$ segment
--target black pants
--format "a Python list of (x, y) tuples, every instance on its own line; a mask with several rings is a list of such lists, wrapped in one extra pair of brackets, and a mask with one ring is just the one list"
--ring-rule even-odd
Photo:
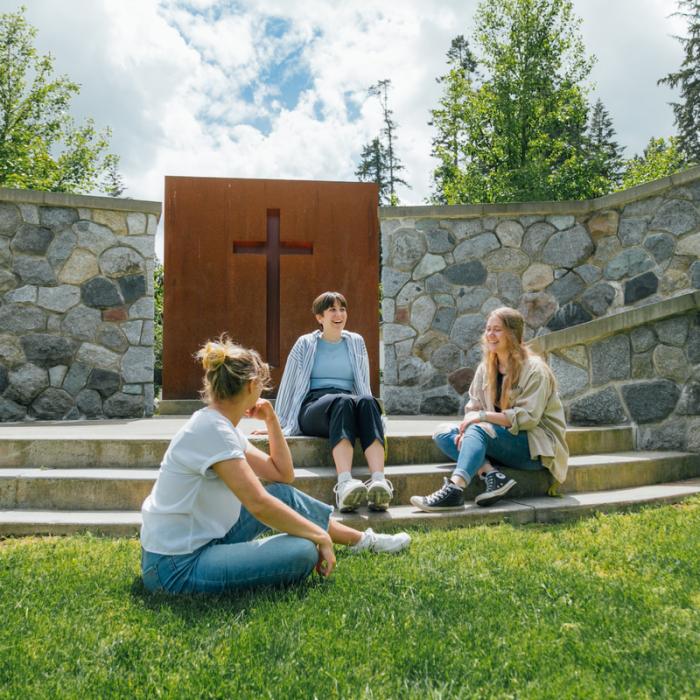
[(384, 434), (379, 405), (373, 397), (360, 397), (342, 389), (330, 388), (310, 390), (305, 398), (299, 411), (299, 425), (304, 435), (329, 438), (331, 450), (344, 438), (354, 445), (355, 439), (359, 437), (363, 452), (376, 440), (384, 445)]

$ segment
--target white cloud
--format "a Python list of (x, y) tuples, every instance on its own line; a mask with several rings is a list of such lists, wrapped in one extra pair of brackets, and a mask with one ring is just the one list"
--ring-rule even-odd
[[(249, 0), (231, 4), (207, 0), (64, 0), (58, 12), (55, 0), (32, 0), (26, 16), (39, 31), (38, 47), (55, 55), (57, 68), (83, 85), (74, 107), (78, 116), (90, 116), (113, 129), (113, 150), (121, 156), (129, 197), (162, 200), (164, 175), (275, 177), (352, 180), (361, 148), (381, 128), (379, 101), (367, 96), (367, 86), (383, 78), (392, 79), (391, 106), (399, 126), (398, 151), (413, 189), (399, 191), (404, 203), (422, 203), (429, 193), (431, 172), (429, 110), (436, 104), (440, 89), (434, 79), (444, 71), (444, 56), (454, 35), (470, 35), (476, 0), (448, 0), (438, 3), (409, 0), (388, 7), (384, 0)], [(594, 96), (600, 96), (612, 114), (620, 142), (632, 152), (639, 152), (650, 136), (672, 134), (671, 93), (655, 81), (680, 65), (681, 47), (670, 35), (682, 31), (683, 25), (668, 17), (675, 8), (675, 0), (574, 0), (588, 51), (597, 55)], [(302, 92), (293, 106), (284, 90), (297, 83)], [(16, 11), (16, 1), (0, 0), (0, 12)], [(359, 118), (353, 121), (348, 113), (346, 97), (359, 109)]]

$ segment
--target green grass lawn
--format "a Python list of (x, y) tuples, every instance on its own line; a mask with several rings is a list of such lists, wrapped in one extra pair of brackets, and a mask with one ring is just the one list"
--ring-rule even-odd
[(146, 594), (138, 577), (139, 544), (133, 539), (110, 540), (88, 537), (11, 539), (0, 542), (0, 697), (182, 698), (700, 698), (700, 497), (683, 504), (622, 515), (609, 515), (564, 525), (514, 527), (506, 525), (446, 531), (416, 532), (410, 552), (395, 556), (349, 556), (340, 551), (337, 571), (330, 581), (314, 580), (304, 587), (235, 597), (173, 598)]

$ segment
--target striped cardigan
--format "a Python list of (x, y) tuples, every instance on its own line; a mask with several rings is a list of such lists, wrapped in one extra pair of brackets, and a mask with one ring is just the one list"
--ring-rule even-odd
[[(311, 374), (319, 338), (321, 337), (321, 331), (317, 330), (311, 333), (300, 336), (289, 353), (275, 403), (275, 410), (279, 418), (285, 436), (302, 435), (298, 422), (298, 416), (303, 401), (310, 388)], [(354, 380), (353, 394), (360, 396), (372, 396), (369, 377), (369, 360), (364, 340), (361, 335), (347, 331), (342, 331), (342, 336), (347, 342)]]

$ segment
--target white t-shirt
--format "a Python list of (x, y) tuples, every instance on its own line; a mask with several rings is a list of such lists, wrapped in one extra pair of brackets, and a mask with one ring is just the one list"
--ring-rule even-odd
[(223, 537), (238, 520), (241, 507), (240, 501), (210, 467), (217, 462), (230, 459), (242, 459), (249, 444), (247, 438), (225, 417), (216, 410), (206, 407), (194, 413), (172, 440), (163, 459), (156, 482), (151, 493), (142, 504), (141, 544), (145, 550), (156, 554), (174, 555), (190, 553), (213, 539)]

